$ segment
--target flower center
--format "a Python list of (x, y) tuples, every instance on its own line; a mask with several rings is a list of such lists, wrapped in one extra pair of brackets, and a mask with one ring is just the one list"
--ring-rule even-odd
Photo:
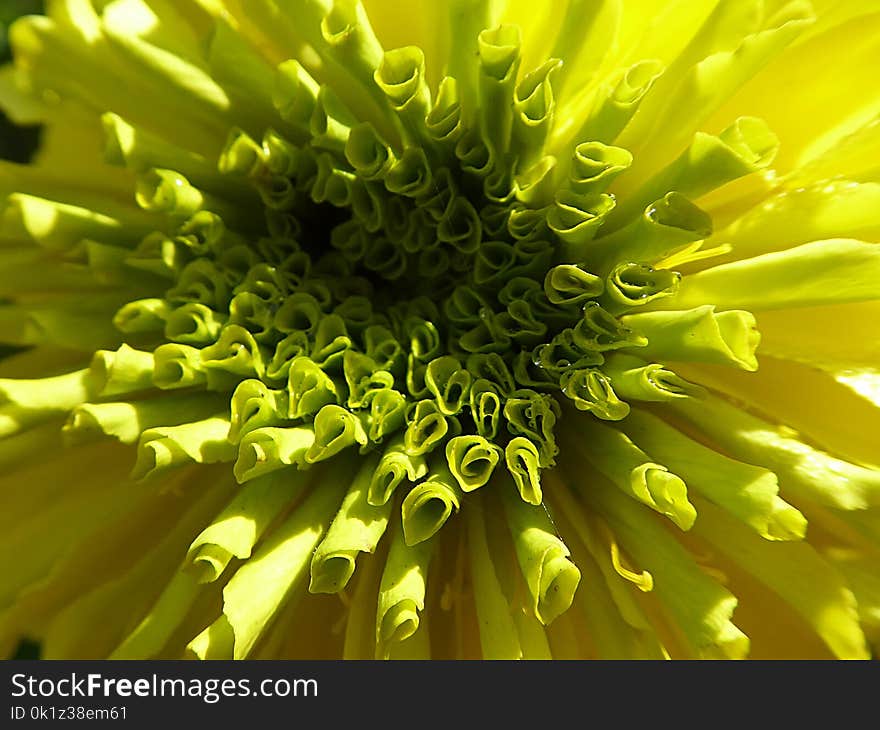
[[(624, 398), (666, 400), (686, 395), (692, 387), (649, 359), (693, 345), (741, 362), (753, 356), (746, 313), (714, 313), (714, 309), (636, 314), (638, 307), (676, 292), (680, 277), (669, 264), (688, 261), (711, 230), (710, 218), (676, 191), (692, 171), (686, 166), (651, 183), (623, 205), (605, 190), (634, 160), (626, 150), (609, 145), (641, 96), (621, 98), (621, 84), (651, 85), (656, 69), (625, 75), (587, 117), (582, 143), (553, 142), (555, 100), (551, 81), (561, 62), (551, 59), (519, 80), (519, 29), (504, 26), (479, 33), (477, 92), (446, 76), (433, 95), (425, 80), (424, 56), (416, 47), (385, 52), (372, 78), (386, 112), (357, 115), (327, 86), (319, 86), (295, 59), (279, 65), (273, 99), (281, 121), (259, 140), (233, 129), (215, 172), (182, 158), (179, 171), (153, 167), (138, 177), (137, 200), (145, 210), (165, 215), (172, 228), (146, 237), (125, 262), (171, 281), (164, 298), (131, 301), (114, 320), (135, 347), (144, 342), (154, 349), (153, 384), (165, 389), (199, 387), (232, 395), (229, 439), (239, 450), (234, 474), (241, 482), (288, 463), (305, 468), (352, 447), (383, 452), (370, 487), (370, 504), (385, 504), (402, 481), (426, 478), (427, 490), (412, 489), (403, 506), (404, 528), (411, 545), (435, 534), (465, 493), (486, 485), (496, 469), (507, 469), (525, 502), (541, 504), (540, 473), (556, 463), (555, 423), (570, 406), (605, 420), (621, 420), (630, 412)], [(161, 143), (109, 113), (104, 119), (112, 157), (163, 159)]]

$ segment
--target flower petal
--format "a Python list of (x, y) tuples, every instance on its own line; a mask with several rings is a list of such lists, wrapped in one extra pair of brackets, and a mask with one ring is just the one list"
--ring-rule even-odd
[(744, 567), (753, 575), (778, 594), (807, 620), (838, 658), (847, 659), (866, 659), (870, 656), (858, 621), (856, 600), (841, 577), (815, 551), (808, 543), (769, 543), (756, 538), (752, 533), (724, 515), (722, 511), (710, 506), (699, 504), (699, 518), (693, 530), (723, 553)]

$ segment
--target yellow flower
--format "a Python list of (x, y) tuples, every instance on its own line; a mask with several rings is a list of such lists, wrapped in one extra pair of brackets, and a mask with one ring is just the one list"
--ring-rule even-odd
[(880, 13), (863, 2), (784, 0), (447, 0), (53, 0), (47, 16), (21, 18), (10, 30), (16, 65), (0, 73), (0, 101), (17, 121), (45, 123), (42, 148), (31, 166), (0, 162), (0, 340), (24, 349), (0, 362), (0, 654), (11, 654), (24, 637), (41, 643), (44, 657), (353, 658), (592, 658), (868, 657), (880, 647), (880, 173)]

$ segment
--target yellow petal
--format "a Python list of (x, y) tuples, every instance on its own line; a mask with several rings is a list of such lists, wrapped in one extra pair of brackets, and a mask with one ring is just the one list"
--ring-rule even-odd
[(758, 313), (757, 319), (762, 338), (758, 351), (759, 356), (763, 354), (782, 360), (789, 360), (829, 370), (840, 371), (863, 368), (875, 368), (880, 362), (880, 301), (871, 301), (848, 304), (808, 307), (791, 310), (777, 310)]
[(583, 487), (582, 491), (607, 519), (615, 533), (630, 554), (650, 571), (654, 577), (654, 590), (680, 630), (693, 656), (705, 658), (742, 658), (748, 654), (749, 640), (731, 621), (737, 602), (735, 597), (701, 570), (691, 556), (666, 530), (653, 515), (618, 491), (601, 484), (597, 481)]
[[(849, 20), (814, 37), (780, 55), (738, 93), (730, 97), (709, 124), (722, 124), (734, 114), (753, 114), (764, 119), (785, 142), (776, 161), (776, 169), (785, 174), (822, 155), (833, 155), (833, 148), (839, 139), (855, 130), (880, 112), (880, 101), (875, 94), (864, 93), (875, 84), (871, 71), (880, 61), (880, 12)], [(828, 58), (835, 58), (835, 63), (828, 63)], [(846, 47), (845, 55), (838, 51)]]
[(778, 594), (805, 618), (838, 658), (855, 659), (869, 659), (863, 633), (859, 625), (856, 600), (840, 575), (823, 560), (808, 543), (770, 543), (760, 540), (712, 506), (700, 503), (698, 507), (698, 518), (694, 531)]
[(738, 371), (680, 364), (675, 369), (683, 376), (734, 398), (772, 422), (789, 425), (824, 449), (855, 463), (877, 466), (879, 460), (877, 435), (880, 431), (880, 408), (839, 383), (829, 374), (799, 364), (763, 357), (758, 372), (742, 377)]

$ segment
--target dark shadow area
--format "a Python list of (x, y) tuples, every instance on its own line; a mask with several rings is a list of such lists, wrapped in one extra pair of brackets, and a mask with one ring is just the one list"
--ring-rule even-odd
[(39, 145), (41, 128), (37, 126), (20, 127), (13, 124), (5, 115), (0, 112), (0, 159), (18, 163), (26, 163), (31, 160)]
[(40, 646), (38, 643), (28, 640), (24, 640), (19, 645), (11, 659), (16, 660), (34, 660), (40, 658)]

